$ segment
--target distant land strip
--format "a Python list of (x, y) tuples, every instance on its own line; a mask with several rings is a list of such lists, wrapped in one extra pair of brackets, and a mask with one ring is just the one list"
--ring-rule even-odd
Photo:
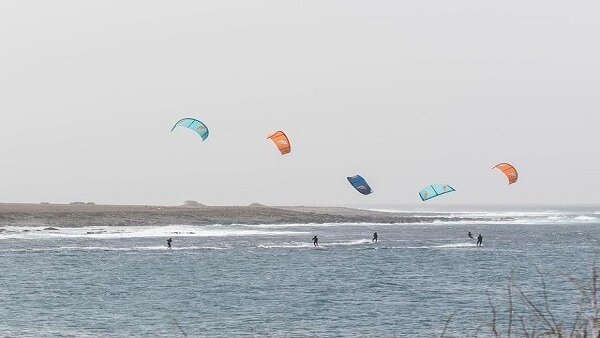
[(57, 204), (0, 204), (0, 226), (44, 226), (67, 227), (102, 226), (149, 226), (179, 224), (194, 225), (264, 224), (357, 223), (413, 223), (443, 221), (490, 220), (485, 218), (470, 218), (454, 217), (425, 213), (415, 217), (413, 213), (392, 213), (340, 207), (266, 206), (255, 203), (249, 206), (151, 206), (129, 205), (98, 205), (91, 203)]

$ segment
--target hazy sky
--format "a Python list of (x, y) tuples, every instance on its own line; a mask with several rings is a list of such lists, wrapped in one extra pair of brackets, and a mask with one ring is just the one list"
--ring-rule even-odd
[[(284, 1), (22, 1), (0, 2), (0, 202), (51, 202), (94, 201), (98, 203), (179, 204), (187, 198), (209, 204), (344, 204), (421, 203), (417, 192), (428, 183), (449, 183), (458, 191), (427, 202), (439, 206), (449, 203), (597, 203), (600, 186), (600, 1), (356, 1), (352, 0)], [(197, 117), (209, 126), (211, 134), (206, 143), (189, 130), (169, 130), (180, 117)], [(265, 135), (279, 129), (286, 131), (292, 142), (292, 153), (282, 157)], [(520, 171), (520, 181), (508, 188), (505, 177), (489, 168), (501, 161), (512, 162)], [(371, 196), (361, 196), (348, 185), (346, 175), (363, 174), (375, 191)]]

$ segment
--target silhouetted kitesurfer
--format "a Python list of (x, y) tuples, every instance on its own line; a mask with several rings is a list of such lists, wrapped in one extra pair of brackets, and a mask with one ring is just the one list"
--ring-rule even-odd
[(468, 234), (469, 238), (473, 239), (474, 238), (472, 233), (469, 231)]
[(172, 244), (171, 246), (172, 240), (172, 238), (169, 238), (167, 241), (167, 243), (168, 249), (172, 249)]
[(482, 241), (483, 237), (480, 233), (477, 238), (477, 242), (476, 245), (478, 246), (482, 246)]
[(317, 236), (315, 235), (312, 239), (314, 247), (318, 247), (319, 246), (318, 244), (318, 240), (319, 240)]
[(378, 235), (376, 231), (373, 235), (373, 237), (372, 242), (373, 242), (377, 243), (378, 239)]

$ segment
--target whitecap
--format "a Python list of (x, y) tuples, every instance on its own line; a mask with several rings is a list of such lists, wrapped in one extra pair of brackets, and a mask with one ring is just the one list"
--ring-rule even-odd
[(45, 239), (68, 238), (113, 239), (132, 238), (161, 237), (229, 237), (262, 236), (299, 235), (304, 235), (308, 234), (307, 232), (295, 231), (271, 230), (249, 229), (240, 229), (239, 227), (229, 226), (211, 227), (187, 225), (170, 225), (166, 226), (125, 226), (106, 228), (108, 227), (90, 227), (56, 228), (59, 230), (49, 231), (34, 231), (40, 227), (6, 227), (7, 232), (0, 234), (0, 239)]
[(169, 249), (165, 246), (146, 246), (124, 247), (98, 246), (62, 246), (60, 247), (32, 248), (22, 249), (1, 249), (0, 252), (44, 252), (48, 251), (52, 252), (59, 251), (133, 251), (131, 252), (140, 251), (167, 251), (171, 250), (178, 251), (211, 250), (226, 250), (230, 248), (225, 247), (203, 246), (197, 246), (175, 247)]
[(435, 245), (414, 246), (409, 246), (404, 248), (413, 249), (430, 249), (451, 248), (467, 248), (476, 247), (476, 244), (472, 243), (449, 243), (451, 244)]
[(292, 242), (294, 243), (276, 244), (261, 244), (256, 247), (264, 249), (289, 248), (308, 248), (313, 247), (313, 243), (308, 243)]

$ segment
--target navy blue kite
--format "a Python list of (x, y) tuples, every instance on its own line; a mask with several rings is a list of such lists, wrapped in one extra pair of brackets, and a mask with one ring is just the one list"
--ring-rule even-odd
[(367, 195), (372, 193), (372, 189), (371, 188), (367, 183), (365, 179), (359, 175), (356, 175), (351, 177), (347, 177), (348, 180), (353, 187), (359, 192), (364, 195)]

